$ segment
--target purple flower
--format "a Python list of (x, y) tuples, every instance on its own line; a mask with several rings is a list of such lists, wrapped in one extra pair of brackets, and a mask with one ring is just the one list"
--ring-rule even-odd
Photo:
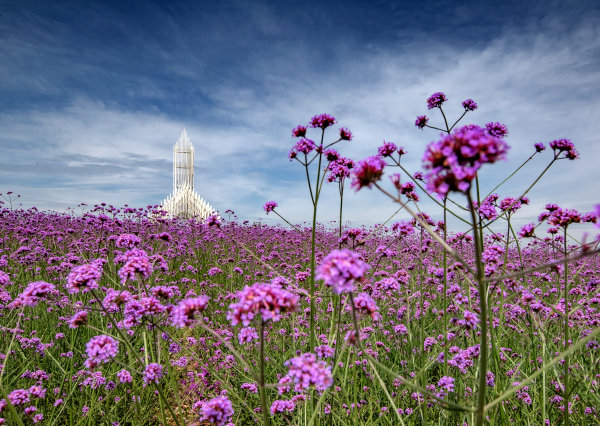
[(92, 338), (86, 345), (86, 354), (89, 356), (85, 363), (86, 367), (92, 369), (102, 363), (106, 363), (116, 356), (118, 352), (118, 341), (111, 337), (106, 335), (100, 335)]
[(306, 154), (308, 154), (317, 148), (316, 144), (310, 139), (302, 138), (296, 143), (290, 152), (289, 156), (291, 160), (296, 157), (299, 152)]
[(143, 372), (143, 380), (145, 384), (144, 386), (148, 384), (153, 383), (158, 384), (159, 381), (164, 375), (163, 365), (155, 363), (149, 363), (145, 368)]
[(390, 156), (397, 150), (397, 146), (394, 143), (390, 142), (384, 141), (382, 146), (378, 147), (378, 154), (383, 157)]
[(131, 249), (141, 244), (141, 240), (138, 236), (131, 234), (122, 234), (117, 238), (116, 242), (116, 246), (120, 248), (126, 248)]
[(283, 313), (294, 311), (298, 303), (298, 296), (286, 290), (282, 289), (280, 285), (263, 283), (256, 283), (251, 286), (245, 286), (243, 290), (238, 293), (238, 302), (234, 303), (229, 306), (230, 311), (227, 316), (233, 326), (241, 323), (245, 326), (248, 326), (254, 317), (259, 313), (263, 321), (271, 320), (275, 322), (281, 319)]
[(462, 102), (462, 106), (468, 111), (473, 111), (477, 109), (477, 103), (472, 99), (468, 99)]
[(295, 137), (304, 137), (306, 133), (307, 129), (305, 126), (299, 125), (297, 127), (292, 130), (292, 136)]
[(84, 310), (75, 313), (71, 319), (69, 321), (69, 327), (72, 328), (76, 328), (80, 326), (85, 325), (87, 324), (88, 314), (88, 312)]
[(502, 138), (506, 137), (508, 133), (508, 129), (505, 125), (498, 122), (490, 122), (485, 125), (486, 131), (486, 133), (490, 135), (495, 137)]
[(372, 188), (372, 184), (380, 180), (383, 174), (383, 170), (386, 164), (379, 156), (372, 156), (360, 161), (352, 173), (351, 187), (357, 191), (364, 187)]
[(326, 389), (332, 385), (333, 381), (331, 371), (331, 367), (327, 365), (324, 361), (317, 360), (317, 356), (312, 353), (305, 353), (302, 355), (288, 360), (283, 364), (289, 367), (288, 376), (292, 378), (296, 384), (296, 391), (307, 389), (312, 386), (321, 391)]
[(544, 144), (542, 143), (536, 143), (535, 142), (534, 147), (537, 153), (544, 151), (546, 148)]
[(24, 405), (30, 402), (30, 395), (28, 391), (29, 390), (21, 389), (16, 389), (18, 390), (14, 390), (8, 394), (8, 399), (13, 406), (17, 406)]
[(550, 146), (554, 151), (556, 156), (557, 156), (564, 152), (565, 154), (565, 158), (572, 160), (579, 158), (579, 153), (575, 148), (573, 143), (568, 139), (558, 139), (550, 142)]
[(11, 281), (10, 280), (10, 276), (6, 273), (2, 271), (0, 271), (0, 287), (3, 287), (8, 286)]
[(203, 404), (201, 409), (202, 413), (201, 421), (205, 421), (219, 426), (223, 426), (228, 423), (234, 412), (231, 401), (225, 396), (220, 396), (210, 400)]
[(117, 378), (119, 379), (120, 383), (131, 383), (132, 381), (132, 376), (130, 372), (124, 369), (121, 369), (117, 374)]
[(427, 175), (427, 188), (443, 197), (451, 191), (465, 192), (470, 189), (471, 182), (474, 178), (479, 168), (486, 163), (491, 163), (504, 158), (508, 147), (505, 142), (484, 132), (481, 128), (465, 126), (459, 129), (453, 134), (443, 136), (439, 141), (429, 144), (423, 157), (424, 167), (430, 171)]
[(465, 310), (463, 314), (464, 318), (463, 320), (458, 320), (458, 324), (463, 326), (468, 330), (473, 329), (478, 325), (479, 321), (479, 319), (477, 315), (467, 310)]
[(369, 294), (363, 292), (358, 294), (357, 296), (353, 298), (354, 302), (354, 306), (357, 311), (361, 313), (369, 315), (373, 320), (377, 320), (379, 316), (378, 310), (379, 309), (374, 301)]
[(359, 254), (346, 249), (342, 250), (334, 250), (325, 257), (318, 268), (317, 279), (324, 279), (325, 285), (333, 287), (333, 290), (338, 294), (349, 292), (354, 290), (354, 283), (362, 278), (370, 266), (361, 260)]
[(240, 345), (251, 343), (259, 338), (258, 334), (255, 328), (251, 327), (243, 327), (238, 334), (238, 340)]
[(548, 221), (550, 225), (566, 228), (573, 223), (580, 223), (582, 219), (581, 214), (577, 211), (573, 209), (563, 209), (559, 207), (559, 208), (552, 210), (548, 218)]
[(417, 118), (415, 122), (415, 126), (421, 129), (423, 129), (427, 124), (429, 120), (425, 115), (421, 115), (423, 116), (417, 116)]
[(124, 284), (129, 280), (134, 280), (138, 277), (145, 279), (149, 278), (153, 271), (153, 267), (146, 252), (142, 250), (137, 250), (135, 253), (128, 257), (123, 267), (118, 272), (122, 284)]
[(437, 92), (433, 94), (427, 99), (427, 101), (428, 109), (432, 109), (436, 107), (441, 107), (442, 104), (446, 101), (447, 101), (447, 98), (445, 94), (441, 92)]
[(340, 128), (339, 131), (340, 136), (339, 136), (341, 140), (344, 140), (351, 141), (353, 136), (351, 132), (346, 128)]
[(190, 326), (193, 322), (195, 313), (203, 311), (206, 307), (210, 298), (207, 296), (198, 296), (200, 297), (190, 298), (181, 301), (172, 311), (172, 322), (175, 327), (181, 328)]
[(264, 207), (263, 207), (267, 215), (270, 212), (274, 211), (274, 209), (278, 206), (277, 202), (273, 201), (269, 201), (265, 203)]
[(529, 238), (534, 237), (535, 227), (534, 223), (530, 223), (525, 225), (524, 225), (519, 232), (518, 235), (523, 238)]
[(451, 377), (447, 376), (443, 376), (438, 382), (438, 387), (448, 392), (453, 392), (454, 390), (454, 385), (455, 379)]
[(275, 400), (272, 404), (270, 408), (271, 415), (275, 415), (277, 413), (283, 413), (285, 412), (290, 413), (294, 411), (295, 407), (295, 402), (291, 400)]
[(22, 293), (17, 296), (8, 306), (10, 308), (14, 308), (24, 306), (28, 306), (32, 307), (37, 305), (41, 299), (50, 295), (58, 293), (53, 284), (41, 281), (37, 281), (29, 284)]
[(309, 125), (313, 128), (320, 128), (324, 129), (332, 125), (336, 122), (335, 118), (327, 114), (322, 114), (312, 117)]
[[(67, 278), (67, 283), (66, 287), (69, 293), (73, 294), (77, 293), (81, 290), (82, 293), (98, 288), (98, 282), (102, 276), (104, 260), (96, 260), (90, 264), (80, 265), (72, 269)], [(128, 233), (123, 235), (129, 235)]]

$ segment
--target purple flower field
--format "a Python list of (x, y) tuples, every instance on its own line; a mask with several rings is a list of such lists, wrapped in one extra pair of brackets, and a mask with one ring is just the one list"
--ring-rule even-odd
[[(312, 222), (274, 226), (238, 221), (233, 211), (204, 220), (163, 218), (156, 206), (143, 209), (98, 205), (78, 215), (15, 209), (4, 203), (0, 214), (0, 424), (320, 424), (549, 424), (600, 424), (600, 260), (597, 236), (578, 243), (568, 232), (582, 223), (599, 224), (600, 207), (589, 213), (547, 204), (536, 222), (515, 230), (510, 221), (529, 200), (526, 194), (510, 194), (510, 184), (481, 195), (478, 180), (484, 168), (503, 159), (509, 148), (506, 127), (499, 123), (453, 127), (478, 105), (470, 99), (463, 102), (464, 114), (450, 127), (442, 110), (447, 95), (437, 91), (427, 101), (427, 109), (442, 112), (445, 127), (430, 127), (431, 118), (419, 115), (415, 126), (444, 132), (423, 153), (423, 172), (407, 173), (402, 164), (405, 149), (385, 141), (377, 154), (354, 163), (330, 147), (352, 141), (349, 129), (331, 130), (336, 118), (322, 113), (292, 131), (298, 140), (289, 153), (290, 160), (306, 168), (309, 197), (314, 209)], [(318, 200), (323, 183), (339, 185), (341, 224), (345, 178), (353, 190), (372, 188), (399, 205), (412, 219), (359, 228), (328, 227), (318, 223)], [(556, 160), (576, 160), (579, 154), (570, 140), (558, 139), (549, 143), (549, 166), (540, 173), (540, 179)], [(447, 229), (443, 218), (456, 215), (472, 230), (464, 233)], [(430, 196), (439, 206), (438, 211), (420, 212), (419, 199)], [(263, 209), (278, 216), (285, 208), (270, 200)], [(531, 155), (544, 155), (545, 145), (535, 144)], [(491, 231), (494, 222), (505, 232)]]

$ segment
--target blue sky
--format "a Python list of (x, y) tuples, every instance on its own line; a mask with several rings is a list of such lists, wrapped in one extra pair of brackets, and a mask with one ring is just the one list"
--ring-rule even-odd
[[(0, 192), (21, 193), (23, 206), (62, 210), (82, 202), (140, 205), (157, 204), (172, 190), (172, 147), (184, 126), (196, 149), (196, 190), (221, 212), (231, 208), (243, 219), (274, 221), (261, 211), (265, 200), (277, 200), (279, 212), (297, 223), (309, 219), (310, 203), (302, 168), (286, 158), (292, 144), (291, 129), (320, 113), (329, 113), (354, 133), (354, 141), (338, 147), (343, 154), (357, 160), (373, 154), (384, 139), (407, 148), (406, 167), (418, 171), (425, 145), (439, 136), (434, 130), (419, 131), (413, 124), (417, 115), (428, 113), (425, 100), (432, 92), (443, 91), (448, 95), (447, 112), (451, 117), (461, 113), (460, 101), (472, 97), (480, 106), (464, 123), (499, 121), (509, 126), (510, 159), (483, 171), (482, 185), (489, 189), (532, 152), (532, 143), (570, 137), (582, 155), (576, 162), (560, 161), (530, 194), (533, 203), (519, 216), (522, 223), (537, 215), (547, 201), (587, 211), (600, 200), (598, 159), (600, 155), (596, 125), (600, 104), (600, 5), (593, 1), (446, 2), (335, 1), (325, 2), (242, 1), (102, 2), (3, 1), (0, 11), (0, 128)], [(382, 222), (396, 207), (375, 190), (346, 193), (346, 218), (357, 224)], [(502, 189), (501, 196), (517, 196), (551, 158), (547, 151)], [(324, 222), (336, 218), (337, 192), (333, 187), (325, 189), (320, 218)], [(439, 218), (439, 212), (424, 201), (423, 208)], [(434, 112), (430, 123), (440, 123)]]

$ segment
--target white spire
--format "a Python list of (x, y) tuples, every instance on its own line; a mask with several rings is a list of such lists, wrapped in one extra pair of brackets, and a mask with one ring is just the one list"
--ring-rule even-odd
[(179, 138), (176, 143), (176, 147), (183, 148), (187, 148), (191, 147), (191, 142), (188, 136), (185, 128), (184, 128), (181, 133)]

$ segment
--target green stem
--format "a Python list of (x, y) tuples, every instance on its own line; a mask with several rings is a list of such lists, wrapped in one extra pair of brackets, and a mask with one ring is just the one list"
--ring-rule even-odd
[(479, 373), (479, 378), (478, 397), (476, 413), (476, 425), (479, 426), (483, 425), (485, 416), (487, 363), (488, 352), (487, 341), (487, 286), (484, 277), (483, 266), (481, 256), (481, 244), (477, 227), (477, 220), (470, 193), (466, 192), (469, 207), (470, 207), (473, 226), (473, 232), (475, 255), (480, 306), (480, 322), (481, 334), (480, 338)]
[(264, 426), (268, 426), (269, 422), (269, 415), (267, 407), (264, 372), (265, 368), (264, 367), (265, 360), (264, 347), (264, 322), (261, 318), (260, 325), (260, 359), (259, 363), (260, 369), (259, 386), (261, 402), (261, 405), (263, 413), (263, 422)]

